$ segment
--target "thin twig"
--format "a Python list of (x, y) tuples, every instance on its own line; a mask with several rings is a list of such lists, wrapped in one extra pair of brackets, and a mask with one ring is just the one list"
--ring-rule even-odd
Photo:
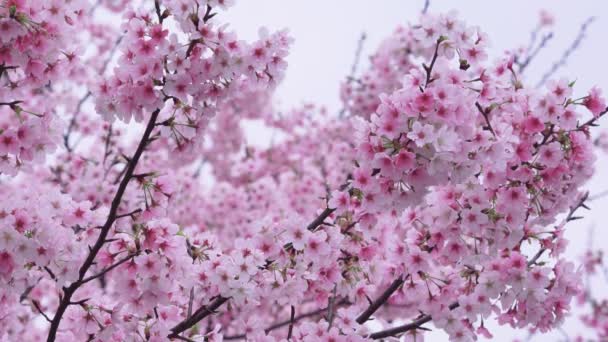
[(431, 81), (432, 71), (435, 63), (438, 57), (438, 53), (439, 45), (444, 41), (444, 37), (439, 37), (437, 40), (433, 56), (431, 62), (429, 66), (423, 64), (423, 67), (426, 73), (426, 74), (425, 89)]
[(480, 102), (475, 102), (475, 104), (477, 108), (484, 118), (487, 126), (485, 127), (494, 135), (492, 136), (496, 137), (495, 131), (493, 129), (488, 116), (491, 110), (490, 110), (487, 108), (484, 109), (479, 103)]
[(78, 115), (81, 111), (81, 109), (84, 103), (89, 99), (92, 94), (90, 91), (86, 91), (88, 92), (82, 97), (78, 103), (70, 121), (66, 132), (63, 137), (64, 146), (68, 152), (72, 152), (73, 148), (71, 147), (69, 142), (70, 136), (75, 126)]
[(47, 315), (41, 308), (36, 300), (32, 300), (32, 302), (34, 306), (41, 315), (45, 318), (47, 322), (51, 323), (51, 320)]
[(109, 266), (98, 273), (89, 277), (86, 278), (81, 281), (83, 284), (103, 276), (117, 267), (129, 261), (139, 254), (139, 250), (138, 252), (132, 253), (121, 259), (117, 262)]
[(588, 120), (582, 124), (578, 125), (575, 131), (580, 131), (585, 129), (588, 127), (593, 127), (597, 126), (596, 121), (606, 114), (607, 112), (608, 114), (608, 107), (606, 107), (606, 109), (598, 114), (598, 115)]
[[(347, 78), (348, 82), (350, 82), (355, 79), (356, 72), (359, 64), (361, 55), (362, 53), (365, 40), (367, 37), (365, 32), (362, 32), (357, 44), (356, 48), (353, 62), (351, 66), (350, 74)], [(346, 107), (343, 107), (339, 113), (339, 117), (343, 117), (346, 112)]]
[[(570, 209), (564, 221), (564, 222), (568, 222), (577, 219), (574, 216), (575, 212), (580, 208), (585, 206), (585, 201), (587, 201), (589, 196), (589, 192), (585, 192), (580, 198)], [(543, 247), (533, 256), (533, 258), (528, 261), (528, 267), (529, 267), (537, 263), (538, 260), (547, 249)]]
[(426, 14), (428, 11), (430, 4), (430, 0), (425, 0), (424, 6), (423, 7), (421, 11), (422, 14)]
[(526, 58), (522, 63), (518, 63), (519, 67), (519, 74), (523, 73), (523, 72), (530, 63), (547, 44), (553, 37), (554, 36), (552, 32), (548, 33), (549, 34), (544, 35), (539, 44), (534, 51), (532, 51), (528, 54)]
[(592, 16), (587, 19), (581, 26), (577, 36), (571, 44), (564, 52), (559, 60), (555, 62), (547, 72), (543, 75), (541, 79), (536, 85), (537, 89), (544, 84), (545, 84), (548, 79), (561, 67), (565, 65), (568, 59), (573, 52), (577, 50), (581, 43), (589, 26), (596, 18)]
[[(369, 338), (374, 339), (380, 339), (394, 336), (414, 329), (419, 328), (424, 324), (432, 320), (432, 317), (429, 315), (424, 315), (411, 323), (410, 323), (391, 328), (374, 333), (369, 336)], [(456, 302), (449, 305), (448, 309), (451, 311), (459, 307), (459, 303)]]
[(116, 216), (116, 219), (118, 219), (126, 217), (131, 217), (136, 214), (142, 212), (142, 210), (143, 209), (139, 208), (128, 213), (122, 214)]

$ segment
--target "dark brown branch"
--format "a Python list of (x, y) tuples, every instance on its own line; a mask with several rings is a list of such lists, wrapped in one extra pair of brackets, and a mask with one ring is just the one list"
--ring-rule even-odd
[(140, 208), (138, 208), (128, 213), (117, 215), (116, 219), (117, 218), (118, 219), (134, 215), (135, 214), (139, 213), (143, 210)]
[[(573, 220), (578, 219), (574, 215), (577, 210), (582, 207), (585, 208), (589, 208), (584, 204), (589, 198), (589, 192), (585, 192), (581, 197), (570, 209), (564, 221), (566, 223)], [(537, 263), (538, 260), (547, 249), (543, 247), (528, 261), (527, 266), (529, 267)]]
[(50, 275), (52, 279), (56, 281), (57, 279), (55, 275), (52, 271), (48, 266), (44, 266), (44, 270)]
[(227, 302), (229, 298), (218, 296), (212, 303), (207, 306), (202, 306), (192, 314), (192, 316), (188, 318), (181, 322), (171, 329), (171, 334), (167, 337), (172, 338), (177, 338), (178, 335), (192, 327), (200, 321), (212, 314), (222, 305)]
[(188, 342), (197, 342), (193, 340), (183, 336), (178, 336), (180, 335), (174, 337), (176, 338), (176, 339)]
[[(410, 323), (395, 327), (384, 330), (371, 334), (369, 337), (373, 339), (380, 339), (395, 336), (414, 329), (419, 328), (424, 324), (432, 320), (432, 317), (429, 315), (424, 315), (411, 323)], [(449, 305), (449, 310), (453, 310), (460, 306), (457, 302)]]
[(188, 305), (187, 314), (187, 318), (190, 318), (192, 315), (192, 311), (194, 296), (194, 287), (192, 287), (190, 291), (190, 293)]
[[(369, 337), (373, 339), (380, 339), (395, 336), (414, 329), (421, 328), (422, 325), (431, 321), (432, 317), (429, 315), (425, 315), (410, 323), (377, 332), (370, 335)], [(573, 220), (575, 212), (581, 207), (586, 208), (585, 202), (588, 198), (589, 194), (587, 191), (581, 197), (570, 209), (565, 221), (566, 222)], [(542, 255), (547, 249), (542, 247), (528, 262), (527, 265), (529, 267), (535, 264)], [(458, 301), (449, 305), (449, 310), (453, 310), (459, 306)], [(358, 323), (362, 324), (359, 319), (361, 315), (357, 320)]]
[(429, 66), (423, 64), (423, 67), (426, 73), (426, 74), (425, 89), (431, 81), (432, 71), (435, 63), (438, 57), (438, 51), (440, 44), (444, 41), (444, 37), (439, 37), (437, 40), (434, 53), (431, 62)]
[(164, 19), (163, 15), (161, 12), (160, 4), (160, 0), (156, 0), (154, 1), (155, 9), (158, 19), (159, 23), (162, 24)]
[(32, 300), (32, 302), (37, 311), (45, 318), (47, 322), (51, 323), (51, 320), (47, 315), (41, 308), (36, 300)]
[(89, 90), (83, 97), (82, 97), (78, 103), (74, 113), (71, 118), (66, 132), (63, 137), (64, 146), (68, 152), (72, 152), (73, 148), (70, 145), (69, 139), (75, 126), (78, 115), (81, 111), (83, 104), (89, 99), (92, 94)]
[(105, 164), (108, 156), (111, 154), (110, 149), (111, 138), (112, 136), (113, 124), (111, 123), (108, 128), (108, 131), (106, 136), (104, 140), (104, 155), (102, 165), (105, 169)]
[(16, 106), (24, 101), (17, 100), (16, 101), (6, 102), (0, 102), (0, 106), (8, 106), (12, 109), (15, 110)]
[(103, 276), (114, 269), (115, 268), (129, 261), (139, 254), (139, 252), (134, 252), (136, 253), (132, 253), (121, 259), (115, 263), (96, 274), (86, 278), (81, 281), (83, 284)]
[(287, 338), (287, 340), (290, 340), (292, 336), (294, 324), (295, 322), (295, 308), (292, 304), (291, 307), (290, 321)]
[(116, 220), (118, 208), (122, 201), (122, 198), (131, 179), (140, 158), (147, 144), (161, 109), (156, 109), (151, 115), (145, 131), (133, 156), (129, 161), (124, 176), (121, 181), (112, 202), (108, 216), (93, 247), (89, 247), (90, 251), (87, 257), (79, 270), (79, 278), (69, 286), (62, 289), (64, 293), (51, 324), (46, 342), (54, 342), (62, 317), (70, 303), (71, 298), (80, 287), (87, 272), (93, 264), (97, 255), (105, 243), (110, 230)]
[(496, 136), (495, 132), (492, 127), (488, 116), (491, 110), (488, 109), (490, 108), (482, 108), (482, 106), (478, 103), (480, 102), (475, 102), (475, 105), (484, 118), (487, 126), (486, 126), (488, 130), (492, 133), (495, 138)]
[(367, 309), (357, 317), (356, 322), (360, 324), (364, 324), (384, 303), (386, 303), (390, 296), (402, 286), (404, 282), (404, 277), (402, 276), (397, 277), (392, 283), (377, 299), (371, 303)]
[(575, 131), (580, 131), (585, 129), (588, 127), (592, 127), (597, 126), (597, 125), (596, 121), (607, 113), (608, 113), (608, 107), (606, 107), (604, 111), (601, 112), (596, 116), (588, 120), (582, 124), (578, 125)]
[(307, 230), (312, 231), (316, 230), (316, 228), (323, 224), (324, 220), (332, 214), (332, 213), (337, 209), (327, 208), (316, 218), (307, 226)]
[(29, 285), (21, 295), (20, 294), (19, 302), (23, 302), (28, 297), (31, 292), (39, 282), (42, 278), (39, 278), (34, 285)]
[(3, 64), (0, 64), (0, 77), (1, 79), (6, 70), (12, 70), (17, 69), (17, 66), (6, 66), (5, 63), (1, 63)]

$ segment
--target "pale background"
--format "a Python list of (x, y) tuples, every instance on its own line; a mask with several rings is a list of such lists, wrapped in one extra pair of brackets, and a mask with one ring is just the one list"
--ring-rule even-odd
[[(264, 25), (271, 29), (289, 28), (295, 41), (288, 59), (289, 65), (286, 78), (278, 90), (277, 105), (284, 110), (308, 101), (323, 105), (336, 114), (341, 108), (338, 94), (339, 84), (349, 73), (358, 41), (362, 31), (367, 34), (359, 71), (366, 66), (366, 58), (397, 25), (415, 21), (425, 1), (369, 0), (241, 0), (222, 17), (221, 21), (231, 23), (241, 37), (249, 40), (257, 38), (257, 28)], [(531, 30), (537, 25), (539, 9), (548, 9), (556, 18), (554, 29), (555, 37), (526, 71), (527, 78), (533, 85), (575, 38), (582, 23), (590, 16), (597, 16), (581, 46), (570, 58), (566, 66), (556, 74), (577, 80), (577, 95), (583, 96), (591, 86), (598, 85), (608, 93), (608, 82), (605, 64), (607, 60), (606, 35), (608, 31), (608, 16), (604, 16), (608, 7), (608, 1), (600, 0), (555, 1), (548, 0), (540, 1), (520, 0), (514, 1), (432, 0), (429, 11), (436, 13), (456, 9), (469, 25), (478, 25), (491, 36), (493, 56), (497, 56), (506, 49), (527, 44)], [(594, 246), (603, 246), (608, 238), (603, 222), (607, 215), (603, 213), (608, 204), (608, 197), (591, 202), (592, 213), (585, 212), (586, 218), (569, 224), (567, 235), (571, 241), (567, 255), (578, 261), (587, 243), (589, 228), (594, 225)], [(587, 184), (592, 194), (608, 190), (608, 182), (603, 175), (608, 169), (605, 156), (600, 154), (596, 176)], [(495, 341), (511, 341), (515, 338), (526, 339), (526, 331), (514, 332), (509, 328), (491, 326)], [(574, 316), (562, 328), (571, 335), (585, 334), (585, 329)], [(535, 336), (532, 341), (565, 341), (564, 335), (557, 331), (549, 335)], [(268, 133), (261, 128), (249, 131), (250, 138), (263, 143), (268, 140)], [(595, 293), (606, 293), (607, 286), (603, 278), (594, 283)], [(447, 341), (446, 335), (434, 332), (427, 335), (427, 341)]]

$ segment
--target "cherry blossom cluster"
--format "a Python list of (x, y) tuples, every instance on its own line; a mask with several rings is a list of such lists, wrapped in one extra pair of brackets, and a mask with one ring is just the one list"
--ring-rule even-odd
[[(142, 121), (148, 113), (163, 107), (165, 101), (171, 100), (172, 106), (166, 106), (159, 117), (159, 124), (163, 126), (161, 134), (179, 155), (194, 155), (203, 149), (202, 132), (221, 104), (242, 92), (253, 92), (265, 89), (281, 80), (286, 64), (284, 60), (290, 40), (285, 31), (270, 34), (265, 30), (260, 30), (259, 40), (253, 43), (243, 41), (225, 27), (217, 24), (213, 19), (216, 7), (211, 2), (205, 5), (195, 2), (171, 1), (164, 3), (162, 13), (160, 3), (156, 1), (158, 21), (152, 8), (126, 12), (123, 28), (126, 33), (121, 49), (121, 56), (112, 76), (99, 84), (95, 92), (97, 110), (107, 120), (112, 121), (114, 116), (127, 123), (132, 117), (138, 122)], [(224, 9), (229, 2), (221, 1), (217, 6)], [(171, 23), (180, 29), (168, 29)]]
[[(486, 36), (449, 17), (426, 17), (421, 26), (412, 28), (412, 36), (425, 50), (429, 60), (420, 67), (411, 67), (404, 79), (402, 88), (380, 98), (380, 104), (368, 123), (361, 124), (358, 165), (352, 176), (352, 183), (348, 190), (335, 192), (329, 206), (337, 208), (338, 220), (344, 220), (344, 226), (378, 227), (374, 221), (383, 222), (392, 233), (370, 231), (378, 241), (390, 235), (385, 251), (386, 259), (398, 261), (377, 278), (399, 278), (403, 284), (403, 293), (394, 297), (394, 303), (409, 309), (413, 316), (421, 311), (432, 316), (436, 326), (443, 329), (455, 340), (471, 340), (476, 334), (489, 335), (482, 322), (492, 312), (500, 312), (499, 323), (520, 327), (530, 324), (544, 332), (562, 321), (570, 299), (580, 291), (573, 265), (559, 258), (565, 243), (562, 238), (563, 223), (547, 231), (547, 225), (556, 224), (557, 215), (575, 204), (579, 197), (578, 189), (592, 173), (592, 144), (585, 124), (581, 124), (576, 107), (585, 107), (592, 113), (591, 122), (605, 113), (605, 103), (596, 88), (580, 99), (572, 99), (572, 84), (564, 80), (551, 83), (546, 94), (527, 89), (513, 68), (513, 58), (509, 56), (489, 66), (484, 66)], [(537, 257), (523, 255), (524, 243), (537, 241), (542, 253), (549, 250), (556, 263), (550, 267), (537, 264)], [(400, 220), (396, 222), (381, 218), (387, 214)], [(399, 310), (400, 317), (409, 311)]]
[(84, 26), (84, 10), (87, 5), (86, 1), (1, 1), (0, 7), (0, 173), (5, 174), (14, 174), (25, 164), (31, 161), (43, 161), (46, 154), (53, 151), (60, 142), (63, 127), (56, 111), (59, 101), (49, 100), (55, 90), (51, 87), (61, 87), (62, 76), (71, 73), (78, 61), (78, 30)]
[[(273, 91), (283, 75), (290, 39), (285, 31), (269, 33), (261, 29), (257, 42), (244, 42), (217, 20), (233, 1), (154, 0), (137, 3), (123, 0), (56, 5), (59, 10), (80, 7), (92, 15), (97, 7), (123, 21), (119, 31), (92, 19), (81, 25), (92, 46), (69, 71), (71, 88), (49, 75), (41, 81), (24, 73), (25, 64), (4, 70), (0, 82), (9, 98), (1, 108), (13, 116), (0, 129), (0, 143), (10, 134), (17, 136), (18, 146), (4, 152), (15, 166), (35, 151), (42, 157), (53, 146), (64, 144), (49, 161), (28, 167), (17, 177), (7, 179), (0, 193), (0, 340), (95, 341), (366, 341), (394, 338), (423, 339), (429, 322), (457, 342), (493, 337), (486, 321), (545, 332), (559, 325), (569, 312), (572, 298), (585, 296), (580, 270), (562, 255), (568, 243), (563, 233), (589, 198), (581, 188), (593, 173), (594, 145), (602, 146), (604, 138), (591, 138), (591, 129), (608, 110), (599, 87), (579, 95), (574, 83), (565, 79), (550, 81), (544, 89), (530, 88), (517, 67), (521, 61), (511, 53), (488, 63), (488, 37), (478, 28), (468, 26), (454, 15), (422, 15), (420, 23), (399, 29), (380, 46), (362, 77), (349, 79), (340, 92), (348, 115), (334, 116), (314, 104), (283, 112), (273, 106)], [(40, 18), (33, 1), (7, 1), (3, 21)], [(255, 146), (244, 133), (252, 121), (274, 135), (269, 147)], [(66, 59), (68, 27), (45, 36)], [(583, 321), (603, 333), (602, 303)], [(585, 272), (591, 272), (599, 259), (590, 255)], [(30, 85), (9, 88), (17, 76)], [(20, 126), (34, 127), (20, 136)], [(18, 139), (34, 132), (33, 141)], [(543, 28), (552, 18), (544, 15)]]
[[(48, 295), (75, 279), (80, 260), (86, 252), (81, 245), (94, 228), (104, 218), (105, 210), (92, 208), (92, 203), (87, 201), (77, 201), (49, 186), (24, 182), (8, 186), (4, 185), (2, 189), (0, 217), (2, 228), (0, 235), (0, 310), (3, 322), (0, 326), (0, 336), (27, 333), (28, 325), (17, 323), (19, 319), (27, 320), (34, 319), (37, 314), (35, 306), (42, 307), (56, 302), (54, 296)], [(31, 299), (26, 306), (32, 310), (24, 310), (21, 303), (29, 294)]]

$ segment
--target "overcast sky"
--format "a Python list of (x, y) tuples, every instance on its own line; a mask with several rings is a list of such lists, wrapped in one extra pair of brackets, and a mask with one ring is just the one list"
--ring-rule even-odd
[[(278, 91), (276, 103), (284, 110), (308, 101), (326, 106), (330, 111), (337, 112), (341, 109), (338, 93), (339, 85), (350, 70), (359, 37), (363, 31), (367, 34), (360, 71), (366, 65), (366, 58), (397, 25), (415, 21), (423, 5), (424, 0), (308, 0), (304, 1), (286, 0), (241, 0), (223, 16), (222, 22), (230, 22), (242, 38), (253, 39), (257, 37), (257, 28), (263, 25), (271, 29), (289, 28), (295, 41), (288, 60), (289, 66), (286, 78)], [(608, 83), (605, 65), (607, 60), (606, 35), (608, 31), (608, 20), (602, 16), (608, 8), (608, 2), (597, 0), (545, 0), (475, 1), (471, 0), (449, 1), (431, 0), (429, 12), (438, 13), (456, 9), (469, 25), (478, 25), (491, 36), (493, 56), (500, 55), (505, 49), (527, 44), (531, 30), (538, 23), (538, 14), (541, 9), (548, 9), (556, 17), (555, 36), (548, 46), (529, 67), (526, 78), (534, 84), (574, 39), (582, 23), (591, 16), (597, 16), (580, 48), (571, 56), (566, 66), (556, 74), (577, 80), (576, 88), (581, 96), (593, 85), (598, 85), (608, 93)], [(577, 258), (582, 252), (587, 240), (587, 229), (595, 224), (595, 241), (607, 241), (604, 208), (608, 208), (608, 198), (591, 203), (593, 212), (584, 219), (569, 225), (567, 235), (572, 241), (567, 254), (572, 258)], [(512, 341), (516, 336), (525, 337), (525, 332), (514, 333), (505, 327), (493, 331), (496, 341)], [(592, 194), (608, 189), (608, 182), (605, 177), (596, 176), (589, 184)], [(608, 170), (605, 155), (600, 155), (597, 175), (604, 175)], [(559, 331), (552, 335), (537, 337), (532, 341), (563, 340)], [(570, 332), (586, 330), (574, 320), (563, 329)], [(432, 341), (445, 341), (445, 335), (433, 334), (426, 338)], [(607, 284), (598, 282), (594, 291), (606, 293)], [(267, 132), (263, 130), (253, 131), (254, 138), (264, 139)]]

